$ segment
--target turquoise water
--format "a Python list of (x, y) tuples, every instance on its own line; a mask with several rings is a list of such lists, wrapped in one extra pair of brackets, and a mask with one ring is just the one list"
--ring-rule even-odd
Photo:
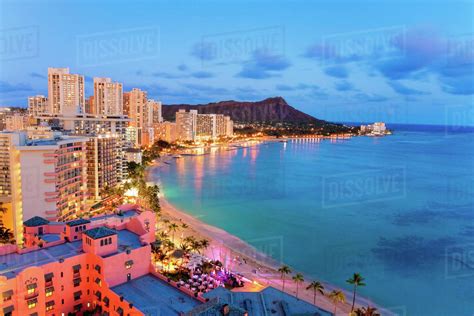
[(173, 160), (170, 165), (152, 170), (152, 178), (163, 184), (163, 189), (169, 201), (209, 224), (218, 226), (250, 243), (258, 249), (304, 273), (306, 279), (319, 279), (350, 289), (344, 281), (354, 272), (360, 272), (366, 279), (367, 286), (359, 291), (365, 296), (401, 315), (474, 315), (474, 211), (473, 168), (474, 134), (432, 129), (425, 130), (400, 129), (392, 136), (381, 138), (360, 137), (337, 141), (296, 141), (269, 143), (249, 148), (214, 152), (208, 155)]

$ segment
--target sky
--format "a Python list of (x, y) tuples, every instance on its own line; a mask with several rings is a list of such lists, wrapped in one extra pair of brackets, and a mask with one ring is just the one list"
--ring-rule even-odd
[(343, 122), (372, 122), (474, 125), (473, 97), (474, 93), (474, 3), (470, 1), (260, 1), (59, 1), (10, 1), (0, 0), (0, 106), (26, 106), (28, 96), (40, 94), (47, 95), (47, 67), (70, 67), (70, 72), (85, 75), (87, 96), (92, 95), (92, 77), (109, 77), (124, 84), (124, 91), (137, 87), (148, 91), (149, 96), (166, 104), (187, 103), (195, 104), (228, 100), (256, 101), (275, 96), (282, 96), (295, 108), (322, 119)]

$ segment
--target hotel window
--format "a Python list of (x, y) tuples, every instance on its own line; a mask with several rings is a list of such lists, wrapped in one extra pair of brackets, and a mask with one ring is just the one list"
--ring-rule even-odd
[(5, 316), (11, 316), (13, 315), (14, 307), (12, 304), (11, 306), (5, 307), (3, 308), (3, 312)]
[(27, 287), (27, 294), (32, 294), (34, 293), (36, 288), (37, 288), (37, 285), (35, 284), (28, 284)]
[(55, 305), (54, 301), (48, 301), (50, 302), (46, 302), (46, 311), (50, 311), (54, 309), (54, 305)]
[(81, 310), (82, 308), (82, 304), (78, 304), (74, 306), (74, 310), (77, 312)]
[(80, 264), (73, 266), (73, 271), (75, 274), (80, 272), (81, 266)]
[(37, 303), (37, 299), (35, 298), (36, 299), (28, 300), (27, 302), (28, 308), (31, 309), (36, 307)]
[(127, 269), (131, 269), (132, 267), (134, 262), (132, 261), (134, 260), (129, 260), (125, 262), (125, 268)]
[(52, 273), (47, 273), (49, 274), (45, 274), (44, 277), (46, 283), (48, 283), (52, 282), (52, 280), (54, 276), (54, 274)]
[(73, 280), (74, 287), (76, 287), (80, 285), (81, 281), (81, 279), (79, 278), (77, 278)]
[(80, 299), (82, 294), (82, 291), (78, 291), (74, 293), (74, 300), (76, 301)]
[(4, 292), (3, 293), (3, 301), (6, 302), (12, 299), (13, 294), (13, 290), (9, 290)]
[(103, 301), (105, 306), (108, 307), (109, 307), (109, 299), (106, 297), (104, 297)]
[(52, 295), (54, 292), (54, 287), (48, 287), (50, 288), (46, 288), (45, 291), (45, 296), (48, 297), (52, 296)]
[(95, 265), (95, 269), (100, 275), (101, 271), (101, 267), (99, 265)]

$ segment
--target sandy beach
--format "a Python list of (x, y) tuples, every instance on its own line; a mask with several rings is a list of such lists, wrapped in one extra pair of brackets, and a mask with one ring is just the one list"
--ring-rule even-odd
[[(177, 241), (188, 236), (193, 236), (199, 239), (206, 238), (211, 242), (203, 254), (212, 259), (218, 259), (233, 271), (241, 274), (252, 282), (242, 290), (260, 290), (268, 286), (272, 286), (282, 291), (281, 274), (277, 271), (281, 264), (270, 258), (239, 238), (222, 229), (208, 224), (191, 215), (171, 204), (161, 191), (160, 196), (161, 214), (160, 229), (168, 230), (163, 223), (165, 219), (178, 224), (186, 223), (188, 227), (179, 229), (175, 235)], [(337, 315), (349, 315), (352, 299), (352, 292), (343, 290), (346, 296), (346, 303), (337, 305)], [(313, 292), (305, 289), (312, 280), (305, 280), (304, 284), (299, 284), (299, 298), (312, 303), (314, 299)], [(316, 306), (333, 313), (334, 305), (328, 297), (317, 294)], [(376, 306), (384, 316), (393, 314), (365, 298), (357, 296), (356, 306)], [(296, 285), (291, 279), (291, 275), (286, 275), (285, 292), (296, 296)], [(159, 168), (161, 164), (174, 158), (170, 156), (163, 156), (150, 168)], [(323, 281), (326, 293), (339, 288)]]

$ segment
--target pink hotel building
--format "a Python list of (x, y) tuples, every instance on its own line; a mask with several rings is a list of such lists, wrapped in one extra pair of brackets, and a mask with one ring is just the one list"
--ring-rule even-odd
[(151, 263), (151, 244), (155, 239), (155, 215), (149, 211), (139, 212), (132, 209), (121, 215), (110, 215), (87, 219), (79, 219), (67, 222), (52, 222), (40, 217), (33, 217), (24, 223), (25, 248), (4, 248), (0, 258), (0, 315), (84, 315), (87, 311), (91, 315), (144, 315), (110, 288), (148, 274), (153, 270)]

